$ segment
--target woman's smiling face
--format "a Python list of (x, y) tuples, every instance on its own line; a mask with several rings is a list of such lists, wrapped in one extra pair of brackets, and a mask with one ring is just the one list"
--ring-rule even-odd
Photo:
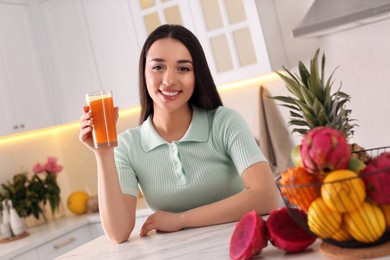
[(193, 61), (190, 53), (186, 47), (179, 41), (168, 38), (158, 40), (152, 44), (147, 53), (145, 68), (145, 79), (148, 92), (154, 103), (154, 112), (161, 109), (169, 112), (173, 112), (188, 106), (188, 101), (191, 97), (194, 91), (195, 79), (193, 68)]

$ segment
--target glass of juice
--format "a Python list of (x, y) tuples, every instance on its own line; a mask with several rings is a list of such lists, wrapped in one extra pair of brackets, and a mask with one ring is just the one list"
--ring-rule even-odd
[(90, 92), (86, 94), (86, 101), (92, 113), (93, 125), (93, 135), (94, 145), (96, 149), (99, 149), (117, 146), (117, 136), (114, 109), (113, 96), (112, 91), (103, 90), (96, 91)]

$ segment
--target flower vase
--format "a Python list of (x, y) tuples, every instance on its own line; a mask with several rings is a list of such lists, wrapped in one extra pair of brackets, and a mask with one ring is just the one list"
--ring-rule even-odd
[(29, 228), (30, 228), (44, 224), (46, 224), (48, 221), (47, 216), (46, 218), (47, 212), (46, 204), (45, 206), (42, 201), (41, 203), (39, 203), (42, 210), (42, 211), (39, 215), (37, 220), (33, 215), (26, 217), (25, 218), (25, 223), (28, 229)]
[(51, 213), (48, 215), (48, 219), (56, 219), (61, 218), (65, 216), (65, 210), (63, 205), (62, 200), (60, 200), (56, 209), (53, 213), (49, 205), (46, 205), (46, 211), (48, 211)]

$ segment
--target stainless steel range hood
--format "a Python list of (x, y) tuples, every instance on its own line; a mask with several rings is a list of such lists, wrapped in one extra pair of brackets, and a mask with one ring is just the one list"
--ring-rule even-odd
[(390, 0), (315, 0), (308, 12), (300, 24), (293, 31), (293, 37), (316, 37), (343, 30), (349, 29), (366, 24), (371, 23), (390, 18)]

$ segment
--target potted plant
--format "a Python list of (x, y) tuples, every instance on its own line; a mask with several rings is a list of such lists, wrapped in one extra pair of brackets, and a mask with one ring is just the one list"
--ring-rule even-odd
[(44, 165), (37, 163), (33, 169), (33, 174), (30, 179), (27, 172), (17, 174), (13, 176), (12, 180), (2, 184), (3, 191), (0, 195), (0, 201), (6, 200), (11, 200), (14, 207), (20, 217), (26, 218), (32, 215), (38, 220), (42, 216), (45, 223), (47, 220), (45, 213), (45, 206), (49, 201), (50, 208), (53, 215), (54, 216), (55, 211), (58, 210), (60, 202), (60, 188), (57, 182), (57, 175), (63, 168), (62, 166), (57, 164), (57, 159), (54, 157), (48, 157), (48, 161)]

